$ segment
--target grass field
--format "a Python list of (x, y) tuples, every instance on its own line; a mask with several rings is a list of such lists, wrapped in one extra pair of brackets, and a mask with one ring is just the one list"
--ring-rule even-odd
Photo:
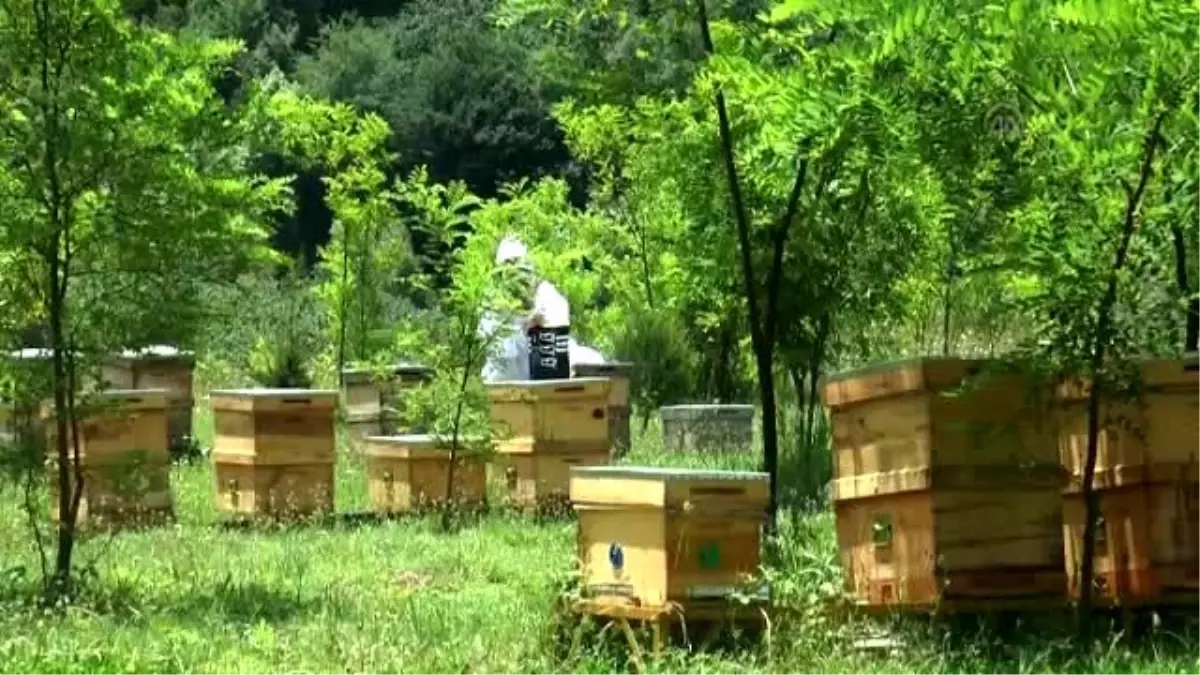
[[(629, 670), (621, 649), (591, 643), (575, 663), (562, 663), (555, 656), (550, 610), (571, 561), (574, 527), (570, 522), (541, 523), (513, 514), (494, 514), (446, 535), (429, 519), (396, 520), (370, 524), (242, 530), (220, 527), (212, 503), (211, 471), (204, 463), (176, 468), (173, 477), (179, 523), (153, 530), (97, 538), (82, 545), (79, 558), (91, 569), (83, 599), (59, 613), (40, 609), (30, 600), (38, 574), (28, 529), (13, 487), (3, 487), (0, 499), (0, 669), (4, 672), (399, 672), (611, 672)], [(1113, 635), (1086, 654), (1045, 628), (1024, 630), (1004, 642), (985, 632), (946, 632), (915, 624), (901, 630), (904, 646), (887, 654), (858, 651), (851, 644), (865, 626), (833, 623), (820, 612), (822, 600), (838, 583), (831, 516), (818, 514), (790, 518), (779, 563), (770, 571), (779, 595), (800, 611), (774, 625), (769, 640), (742, 650), (700, 654), (676, 648), (648, 665), (655, 672), (1198, 672), (1196, 622), (1167, 626), (1137, 641)], [(362, 469), (348, 460), (339, 468), (338, 509), (351, 512), (367, 507)], [(646, 442), (628, 461), (661, 464), (666, 456)], [(747, 464), (746, 458), (718, 460), (730, 465)]]

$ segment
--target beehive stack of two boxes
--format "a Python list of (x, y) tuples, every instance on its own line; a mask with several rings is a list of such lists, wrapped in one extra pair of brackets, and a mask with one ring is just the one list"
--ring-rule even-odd
[(568, 497), (570, 467), (609, 464), (611, 454), (607, 413), (610, 382), (601, 378), (578, 378), (561, 380), (489, 382), (490, 410), (497, 457), (495, 467), (502, 473), (510, 499), (520, 506), (561, 506)]
[[(446, 500), (450, 481), (451, 457), (450, 441), (427, 435), (403, 435), (399, 436), (372, 436), (365, 439), (365, 455), (370, 497), (374, 510), (385, 513), (395, 513), (415, 510), (423, 506), (442, 503)], [(480, 506), (486, 501), (486, 459), (478, 453), (478, 439), (467, 439), (455, 452), (452, 501), (458, 506)]]
[(625, 362), (608, 362), (600, 364), (578, 364), (573, 366), (575, 378), (598, 377), (607, 378), (610, 382), (610, 391), (607, 412), (610, 437), (614, 456), (622, 456), (629, 450), (631, 441), (630, 424), (630, 379), (634, 364)]
[[(1130, 607), (1174, 604), (1195, 606), (1198, 600), (1198, 558), (1200, 554), (1200, 498), (1197, 457), (1200, 446), (1200, 378), (1195, 357), (1184, 360), (1150, 360), (1139, 363), (1140, 398), (1102, 404), (1101, 425), (1093, 483), (1101, 516), (1096, 532), (1094, 590), (1103, 604)], [(1062, 405), (1061, 459), (1070, 472), (1070, 482), (1064, 493), (1064, 534), (1071, 596), (1079, 597), (1085, 507), (1082, 491), (1087, 442), (1087, 387), (1074, 382), (1059, 388)]]
[(344, 369), (342, 386), (347, 416), (347, 428), (352, 444), (359, 448), (366, 436), (389, 435), (397, 433), (403, 409), (403, 392), (416, 386), (432, 377), (432, 368), (412, 364), (396, 364), (388, 367), (382, 374), (368, 368), (354, 368)]
[[(636, 467), (584, 467), (571, 470), (570, 498), (579, 518), (578, 551), (582, 563), (583, 599), (578, 610), (593, 615), (667, 621), (681, 617), (687, 620), (758, 619), (769, 596), (752, 578), (759, 568), (761, 538), (769, 497), (769, 480), (765, 473)], [(746, 604), (730, 602), (739, 595)]]
[(214, 465), (218, 508), (227, 512), (274, 517), (300, 516), (333, 510), (335, 478), (335, 417), (338, 400), (337, 390), (277, 389), (214, 390), (210, 394), (215, 430), (212, 460)]
[(138, 351), (127, 351), (106, 361), (102, 370), (102, 377), (108, 386), (119, 389), (164, 389), (167, 393), (169, 446), (178, 447), (192, 437), (192, 416), (194, 405), (193, 389), (194, 355), (169, 346), (157, 345)]
[(999, 372), (999, 363), (950, 359), (926, 359), (882, 365), (829, 378), (822, 392), (831, 414), (834, 460), (833, 496), (839, 547), (848, 589), (860, 607), (981, 611), (1062, 606), (1066, 590), (1062, 542), (1060, 493), (1067, 477), (1058, 460), (1056, 428), (1051, 403), (1053, 391), (1019, 372)]
[[(167, 425), (168, 391), (158, 390), (111, 390), (87, 398), (79, 409), (79, 457), (84, 479), (77, 523), (98, 529), (110, 529), (129, 526), (156, 524), (173, 519), (173, 506), (170, 488), (170, 460), (167, 442)], [(59, 519), (59, 458), (57, 452), (57, 423), (48, 409), (43, 422), (46, 431), (48, 471), (52, 492), (52, 517)], [(70, 439), (73, 434), (68, 425), (68, 487), (74, 492), (74, 449)]]

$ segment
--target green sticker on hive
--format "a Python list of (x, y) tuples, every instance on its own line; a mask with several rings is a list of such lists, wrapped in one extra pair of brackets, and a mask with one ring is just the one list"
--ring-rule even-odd
[(716, 570), (720, 565), (720, 553), (719, 546), (715, 543), (710, 542), (700, 546), (698, 553), (699, 565), (702, 570)]

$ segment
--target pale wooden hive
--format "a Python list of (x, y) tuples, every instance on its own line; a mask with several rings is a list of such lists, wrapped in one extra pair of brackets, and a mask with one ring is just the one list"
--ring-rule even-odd
[(584, 596), (606, 604), (659, 607), (671, 602), (683, 605), (727, 600), (736, 592), (747, 591), (749, 578), (759, 570), (762, 528), (769, 499), (769, 480), (765, 473), (636, 467), (591, 467), (571, 470), (570, 497), (579, 518), (579, 553), (583, 568)]
[(362, 368), (343, 369), (343, 394), (347, 415), (347, 428), (352, 443), (359, 444), (367, 436), (390, 434), (397, 425), (397, 418), (403, 411), (403, 392), (419, 385), (432, 377), (432, 368), (413, 364), (401, 363), (389, 367), (381, 377), (373, 370)]
[(179, 444), (192, 435), (192, 416), (194, 405), (193, 385), (195, 360), (191, 353), (177, 350), (172, 347), (158, 346), (139, 352), (127, 351), (108, 360), (102, 367), (102, 378), (110, 386), (120, 389), (162, 389), (167, 392), (168, 408), (168, 432), (169, 444)]
[(214, 390), (210, 395), (215, 431), (213, 452), (218, 508), (227, 511), (265, 515), (302, 514), (332, 510), (334, 494), (335, 436), (335, 413), (338, 403), (338, 391), (332, 390), (283, 389)]
[[(84, 474), (84, 488), (77, 522), (95, 528), (113, 528), (162, 522), (173, 518), (173, 503), (169, 484), (170, 460), (167, 443), (167, 391), (159, 390), (111, 390), (93, 397), (95, 407), (79, 422), (80, 444), (79, 455)], [(47, 415), (44, 425), (47, 437), (48, 475), (52, 496), (52, 518), (58, 519), (57, 429), (52, 416)], [(74, 454), (70, 441), (67, 450)], [(71, 477), (67, 485), (74, 485)]]
[[(1055, 604), (1065, 597), (1062, 545), (1060, 492), (1066, 476), (1057, 459), (1055, 419), (1046, 411), (1052, 392), (1018, 372), (995, 372), (998, 363), (955, 359), (922, 359), (881, 365), (829, 378), (824, 388), (825, 404), (830, 408), (834, 459), (832, 488), (842, 564), (849, 590), (861, 606), (966, 609)], [(952, 392), (965, 382), (970, 389)]]
[(611, 443), (614, 450), (622, 452), (629, 450), (631, 437), (630, 428), (630, 380), (633, 364), (625, 362), (610, 362), (602, 364), (579, 364), (574, 367), (576, 377), (602, 377), (610, 380), (610, 391), (607, 411)]
[(504, 480), (511, 497), (516, 503), (527, 506), (535, 505), (545, 500), (565, 497), (569, 488), (569, 472), (572, 467), (608, 464), (611, 456), (607, 411), (610, 382), (602, 378), (574, 378), (576, 379), (489, 383), (492, 426), (497, 439), (495, 445), (498, 455), (495, 467), (504, 474)]
[[(1148, 360), (1140, 363), (1141, 401), (1101, 404), (1101, 426), (1093, 485), (1097, 489), (1101, 518), (1096, 536), (1095, 593), (1102, 603), (1129, 606), (1174, 603), (1195, 604), (1200, 596), (1198, 581), (1200, 567), (1200, 481), (1198, 459), (1200, 448), (1200, 377), (1195, 357), (1184, 360)], [(1060, 388), (1062, 424), (1060, 447), (1063, 462), (1070, 473), (1070, 483), (1064, 491), (1064, 544), (1071, 596), (1078, 596), (1085, 510), (1081, 492), (1087, 440), (1087, 387), (1074, 383)]]
[[(167, 391), (160, 389), (150, 390), (109, 390), (89, 398), (93, 406), (91, 411), (79, 410), (83, 417), (79, 421), (80, 444), (79, 455), (86, 463), (102, 463), (121, 459), (130, 452), (143, 452), (156, 461), (169, 462), (167, 426)], [(55, 455), (57, 429), (51, 407), (44, 405), (43, 412), (48, 454)], [(67, 447), (72, 451), (69, 438)]]
[[(386, 512), (403, 512), (431, 503), (440, 503), (446, 500), (450, 466), (450, 448), (430, 435), (371, 436), (365, 439), (365, 455), (371, 501), (375, 510)], [(486, 499), (487, 484), (486, 463), (481, 457), (470, 455), (468, 449), (460, 448), (455, 462), (453, 502), (469, 505), (482, 504)]]

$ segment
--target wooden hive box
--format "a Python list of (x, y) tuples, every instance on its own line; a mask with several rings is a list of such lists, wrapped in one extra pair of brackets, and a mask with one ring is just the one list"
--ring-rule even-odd
[(416, 386), (432, 377), (432, 369), (419, 365), (402, 363), (390, 366), (382, 375), (373, 369), (363, 368), (350, 368), (342, 370), (343, 380), (342, 386), (347, 416), (347, 430), (353, 443), (360, 443), (366, 436), (387, 435), (396, 432), (403, 412), (403, 392)]
[(578, 364), (573, 366), (576, 378), (599, 377), (610, 379), (610, 391), (607, 410), (610, 438), (614, 452), (619, 455), (625, 454), (630, 449), (630, 380), (633, 364), (625, 362), (610, 362), (601, 364)]
[(832, 488), (841, 561), (850, 593), (861, 607), (966, 610), (1048, 606), (1066, 600), (1061, 528), (1054, 525), (1062, 516), (1060, 493), (1066, 478), (1058, 459), (1054, 415), (1049, 411), (1053, 391), (1016, 372), (996, 373), (999, 363), (953, 359), (920, 359), (877, 366), (828, 378), (822, 393), (831, 415), (833, 458)]
[[(162, 522), (173, 518), (173, 505), (169, 482), (170, 460), (167, 442), (167, 392), (161, 389), (151, 390), (110, 390), (95, 396), (86, 408), (81, 408), (79, 456), (84, 475), (84, 488), (77, 522), (99, 528)], [(59, 518), (58, 500), (59, 486), (57, 468), (57, 428), (50, 410), (44, 407), (49, 480), (52, 494), (52, 518)], [(67, 450), (74, 455), (70, 441)]]
[(168, 432), (170, 445), (179, 446), (192, 436), (192, 416), (194, 405), (193, 385), (195, 360), (193, 355), (170, 346), (156, 345), (137, 351), (128, 350), (108, 360), (102, 367), (102, 377), (109, 386), (122, 389), (163, 389), (167, 391), (168, 401)]
[(333, 510), (335, 461), (335, 418), (339, 393), (335, 390), (285, 389), (244, 389), (210, 391), (215, 431), (212, 459), (214, 464), (218, 508), (228, 512), (268, 516), (303, 515)]
[(496, 467), (504, 473), (504, 481), (510, 496), (518, 505), (531, 506), (550, 500), (565, 498), (569, 490), (569, 471), (572, 466), (604, 465), (610, 461), (611, 451), (607, 413), (610, 383), (604, 378), (577, 378), (561, 380), (489, 382), (491, 422), (496, 440)]
[[(365, 456), (371, 502), (375, 511), (400, 512), (413, 510), (426, 504), (445, 502), (450, 466), (450, 451), (446, 444), (428, 435), (403, 435), (399, 436), (376, 436), (365, 439)], [(468, 449), (460, 448), (454, 472), (454, 501), (467, 505), (479, 505), (485, 503), (487, 489), (486, 462), (483, 458), (471, 455)]]
[[(1195, 357), (1184, 360), (1150, 360), (1139, 363), (1141, 396), (1126, 402), (1101, 404), (1101, 426), (1093, 485), (1097, 491), (1101, 520), (1096, 534), (1095, 595), (1104, 604), (1127, 606), (1163, 604), (1195, 604), (1200, 598), (1198, 579), (1200, 568), (1200, 480), (1197, 454), (1200, 447), (1200, 378)], [(1062, 430), (1060, 441), (1061, 458), (1071, 477), (1064, 495), (1064, 542), (1070, 593), (1077, 598), (1080, 591), (1079, 575), (1085, 517), (1082, 484), (1087, 442), (1087, 387), (1069, 383), (1059, 389), (1062, 400)]]
[(735, 591), (746, 589), (747, 576), (758, 572), (762, 531), (769, 497), (769, 480), (765, 473), (616, 466), (572, 468), (569, 495), (579, 518), (578, 547), (583, 577), (583, 595), (594, 603), (619, 606), (662, 607), (670, 602), (688, 609), (727, 603)]

